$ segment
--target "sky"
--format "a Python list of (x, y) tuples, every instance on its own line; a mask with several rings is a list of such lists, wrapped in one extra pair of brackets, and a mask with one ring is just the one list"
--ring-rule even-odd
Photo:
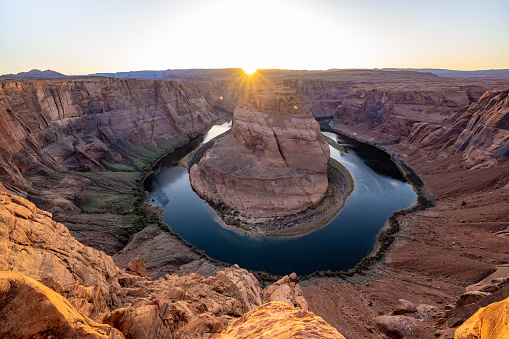
[(36, 68), (43, 70), (50, 69), (69, 75), (139, 70), (240, 67), (245, 68), (318, 69), (343, 68), (442, 68), (464, 70), (509, 68), (509, 0), (431, 0), (423, 1), (401, 0), (97, 0), (0, 0), (0, 74), (16, 73)]

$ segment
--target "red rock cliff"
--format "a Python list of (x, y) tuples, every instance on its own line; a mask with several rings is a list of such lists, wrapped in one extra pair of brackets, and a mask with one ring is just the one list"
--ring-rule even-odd
[(56, 171), (64, 170), (79, 171), (95, 171), (104, 169), (103, 162), (116, 163), (129, 161), (128, 155), (139, 147), (147, 149), (151, 147), (166, 148), (178, 142), (194, 136), (210, 124), (216, 118), (195, 84), (180, 84), (170, 81), (100, 78), (85, 78), (83, 79), (13, 82), (5, 81), (0, 83), (0, 175), (5, 178), (4, 183), (11, 190), (22, 192), (31, 184), (21, 175), (29, 170)]

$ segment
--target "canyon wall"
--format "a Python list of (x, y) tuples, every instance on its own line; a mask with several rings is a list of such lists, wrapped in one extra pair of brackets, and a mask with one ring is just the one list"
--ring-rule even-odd
[(354, 83), (353, 81), (346, 81), (311, 79), (307, 80), (303, 79), (298, 80), (288, 80), (278, 82), (283, 86), (293, 88), (298, 92), (302, 100), (307, 106), (315, 118), (329, 118), (333, 117), (337, 109), (341, 104), (343, 100), (347, 97), (348, 91)]
[(431, 123), (424, 123), (416, 124), (414, 130), (402, 144), (414, 149), (425, 148), (440, 150), (450, 150), (463, 156), (465, 165), (471, 168), (478, 166), (493, 166), (497, 163), (497, 159), (509, 158), (509, 89), (497, 91), (488, 91), (477, 101), (461, 109), (454, 115), (441, 124)]
[(458, 86), (436, 85), (407, 85), (388, 84), (383, 86), (362, 84), (354, 86), (350, 89), (346, 98), (336, 112), (334, 120), (346, 125), (353, 126), (358, 130), (372, 134), (376, 134), (378, 138), (386, 142), (400, 142), (409, 135), (415, 123), (422, 122), (440, 122), (457, 112), (462, 107), (470, 103), (467, 93)]
[(130, 155), (162, 149), (167, 149), (196, 135), (211, 124), (218, 117), (211, 109), (197, 87), (191, 84), (179, 84), (169, 81), (99, 78), (74, 79), (68, 80), (8, 82), (0, 82), (0, 151), (1, 157), (0, 174), (5, 178), (3, 182), (10, 189), (21, 193), (26, 191), (31, 184), (21, 175), (30, 171), (102, 171), (111, 164), (137, 165), (130, 163)]

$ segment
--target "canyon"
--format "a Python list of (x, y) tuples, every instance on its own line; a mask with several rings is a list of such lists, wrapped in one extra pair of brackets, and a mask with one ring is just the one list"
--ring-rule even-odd
[[(497, 79), (443, 78), (427, 73), (366, 70), (307, 72), (266, 70), (259, 74), (281, 91), (291, 92), (297, 107), (321, 120), (322, 125), (385, 149), (396, 161), (409, 166), (418, 174), (434, 206), (394, 217), (399, 229), (383, 259), (341, 278), (324, 271), (296, 285), (296, 277), (290, 275), (263, 289), (256, 277), (239, 267), (225, 267), (188, 246), (158, 220), (158, 211), (146, 205), (141, 181), (160, 157), (198, 135), (219, 119), (239, 112), (239, 123), (231, 138), (250, 142), (251, 112), (261, 112), (244, 103), (247, 86), (240, 80), (203, 75), (197, 82), (93, 77), (54, 79), (0, 79), (0, 176), (3, 186), (1, 196), (1, 297), (29, 290), (46, 297), (45, 307), (68, 308), (59, 319), (49, 319), (49, 327), (38, 326), (31, 334), (43, 333), (58, 322), (65, 336), (96, 331), (98, 337), (151, 337), (189, 335), (209, 337), (224, 330), (251, 309), (241, 322), (259, 319), (258, 328), (268, 328), (262, 316), (278, 317), (277, 305), (255, 310), (265, 301), (286, 300), (290, 306), (309, 310), (323, 319), (347, 338), (415, 337), (424, 338), (451, 338), (456, 328), (483, 306), (507, 298), (507, 256), (509, 216), (508, 193), (509, 81)], [(477, 293), (465, 292), (465, 288), (499, 272), (498, 278), (492, 278)], [(469, 320), (459, 331), (474, 331), (474, 320)], [(302, 312), (291, 319), (307, 319), (311, 314)], [(338, 335), (320, 321), (324, 333)], [(146, 275), (137, 259), (146, 264)]]

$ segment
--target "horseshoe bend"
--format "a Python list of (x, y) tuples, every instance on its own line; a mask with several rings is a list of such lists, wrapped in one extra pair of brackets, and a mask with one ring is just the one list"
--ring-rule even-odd
[[(206, 152), (200, 152), (201, 158), (195, 156), (190, 171), (190, 179), (192, 187), (201, 197), (219, 207), (223, 213), (223, 218), (233, 220), (240, 224), (252, 225), (263, 224), (257, 230), (267, 234), (291, 234), (297, 228), (299, 233), (304, 232), (293, 219), (293, 227), (285, 227), (284, 217), (277, 219), (277, 225), (269, 218), (291, 216), (308, 209), (307, 214), (317, 214), (316, 207), (322, 202), (328, 190), (329, 146), (321, 134), (319, 125), (305, 104), (294, 89), (269, 85), (257, 85), (246, 89), (234, 111), (231, 132), (216, 138)], [(346, 193), (353, 184), (346, 174), (340, 173), (338, 180), (344, 182), (342, 192), (335, 192), (337, 199), (336, 204), (344, 202)], [(287, 228), (281, 233), (270, 228)], [(315, 224), (307, 227), (315, 228), (319, 221), (315, 220)]]

